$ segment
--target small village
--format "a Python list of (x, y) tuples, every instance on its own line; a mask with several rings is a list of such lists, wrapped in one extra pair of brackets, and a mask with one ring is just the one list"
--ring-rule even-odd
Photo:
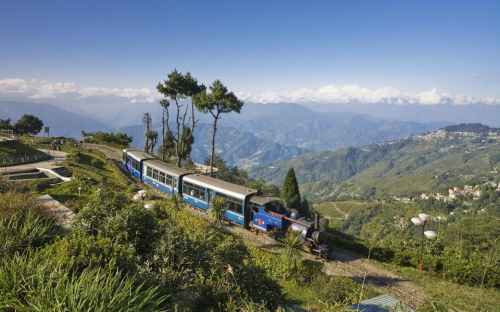
[(448, 189), (448, 193), (422, 193), (418, 196), (414, 197), (405, 197), (393, 196), (392, 198), (397, 201), (405, 203), (413, 202), (419, 200), (429, 200), (433, 199), (438, 200), (444, 202), (452, 202), (459, 199), (466, 199), (479, 200), (482, 194), (482, 189), (485, 187), (495, 188), (496, 192), (500, 192), (500, 182), (498, 183), (491, 181), (489, 181), (482, 184), (470, 185), (464, 185), (464, 188), (455, 186)]

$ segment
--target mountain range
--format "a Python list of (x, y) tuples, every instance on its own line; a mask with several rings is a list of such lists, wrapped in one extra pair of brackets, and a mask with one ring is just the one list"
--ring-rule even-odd
[[(312, 157), (310, 153), (335, 150), (351, 147), (357, 147), (404, 138), (450, 125), (453, 121), (467, 119), (480, 121), (487, 120), (491, 121), (489, 125), (500, 123), (500, 107), (489, 105), (450, 106), (444, 105), (425, 106), (421, 105), (392, 105), (380, 103), (369, 106), (360, 103), (323, 105), (309, 104), (302, 105), (290, 103), (268, 104), (246, 103), (241, 113), (224, 115), (221, 120), (217, 141), (217, 152), (231, 165), (235, 165), (249, 169), (269, 164), (275, 161), (292, 159), (297, 156)], [(103, 99), (78, 108), (73, 104), (64, 105), (58, 102), (56, 104), (23, 102), (0, 100), (0, 118), (10, 118), (14, 120), (26, 113), (37, 115), (51, 128), (51, 134), (74, 137), (80, 137), (81, 130), (90, 131), (124, 131), (134, 138), (133, 146), (142, 147), (143, 141), (142, 113), (148, 111), (152, 113), (155, 125), (159, 124), (161, 114), (159, 105), (154, 103), (129, 103), (107, 102)], [(193, 159), (198, 162), (204, 161), (208, 155), (208, 144), (211, 131), (209, 116), (198, 114), (199, 126), (195, 134), (195, 143), (192, 154)]]
[[(297, 104), (247, 104), (240, 114), (229, 114), (222, 117), (217, 136), (217, 151), (231, 165), (247, 168), (269, 163), (276, 160), (282, 160), (291, 158), (309, 151), (331, 150), (349, 146), (357, 146), (405, 137), (415, 134), (438, 128), (445, 123), (424, 123), (389, 121), (358, 114), (348, 113), (319, 113)], [(193, 149), (192, 158), (198, 162), (205, 160), (208, 154), (211, 129), (209, 124), (210, 120), (202, 115), (195, 136), (195, 144)], [(138, 125), (120, 129), (134, 138), (133, 144), (137, 147), (142, 147), (144, 140), (142, 126)]]
[(333, 151), (311, 152), (289, 160), (275, 162), (253, 169), (250, 176), (262, 178), (280, 186), (289, 167), (295, 169), (302, 191), (315, 199), (328, 200), (342, 198), (360, 198), (378, 196), (410, 196), (425, 192), (433, 192), (446, 189), (449, 185), (459, 185), (476, 181), (496, 179), (500, 171), (500, 129), (492, 128), (478, 124), (463, 124), (448, 127), (435, 131), (381, 144), (373, 144), (360, 147), (350, 147)]
[(83, 114), (66, 110), (54, 105), (41, 103), (20, 102), (10, 101), (0, 101), (0, 118), (3, 119), (10, 118), (13, 122), (24, 114), (31, 114), (37, 116), (43, 121), (45, 125), (50, 127), (50, 134), (54, 136), (62, 136), (80, 138), (82, 130), (87, 131), (95, 131), (99, 130), (104, 131), (109, 131), (113, 129), (105, 123)]

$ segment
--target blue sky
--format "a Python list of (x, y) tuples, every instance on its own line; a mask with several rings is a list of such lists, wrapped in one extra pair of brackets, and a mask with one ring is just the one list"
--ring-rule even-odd
[(458, 94), (473, 97), (500, 97), (500, 1), (217, 1), (1, 1), (0, 6), (0, 78), (74, 83), (80, 88), (153, 88), (173, 68), (190, 72), (204, 82), (221, 79), (232, 89), (250, 96), (266, 94), (281, 95), (292, 93), (307, 97), (327, 85), (332, 95), (368, 92), (369, 97), (378, 90), (399, 96), (412, 96), (425, 92), (440, 94)]

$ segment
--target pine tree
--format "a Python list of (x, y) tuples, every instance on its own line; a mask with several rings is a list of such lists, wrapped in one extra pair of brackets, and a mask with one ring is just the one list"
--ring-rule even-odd
[(291, 209), (297, 209), (300, 213), (301, 209), (301, 198), (298, 184), (296, 178), (295, 172), (293, 168), (290, 168), (285, 178), (282, 190), (282, 198), (286, 204), (287, 207)]
[(313, 212), (308, 200), (307, 199), (305, 196), (302, 200), (300, 212), (303, 216), (310, 217), (313, 215)]

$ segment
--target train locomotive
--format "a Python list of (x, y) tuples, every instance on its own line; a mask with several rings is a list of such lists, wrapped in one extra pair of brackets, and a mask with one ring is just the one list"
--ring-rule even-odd
[(245, 228), (262, 232), (271, 233), (276, 237), (281, 236), (288, 231), (294, 231), (299, 233), (304, 245), (310, 252), (323, 258), (328, 258), (328, 247), (323, 241), (324, 230), (320, 225), (319, 218), (316, 214), (314, 222), (310, 222), (298, 216), (297, 212), (286, 209), (279, 198), (274, 197), (262, 196), (257, 190), (231, 183), (212, 177), (188, 171), (168, 164), (142, 151), (134, 149), (123, 149), (122, 167), (128, 174), (137, 180), (154, 188), (161, 192), (179, 197), (187, 204), (194, 208), (207, 212), (211, 209), (214, 197), (222, 197), (224, 201), (224, 218), (232, 223)]

